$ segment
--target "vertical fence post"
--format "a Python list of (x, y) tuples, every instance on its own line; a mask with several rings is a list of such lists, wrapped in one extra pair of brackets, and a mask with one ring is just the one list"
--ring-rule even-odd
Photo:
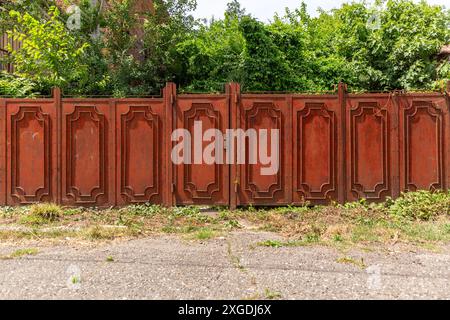
[(55, 86), (52, 90), (52, 95), (54, 102), (54, 106), (56, 110), (56, 120), (55, 118), (56, 125), (57, 139), (56, 137), (57, 144), (56, 149), (57, 157), (57, 166), (56, 179), (57, 183), (56, 190), (56, 196), (52, 196), (58, 204), (62, 204), (62, 171), (61, 169), (62, 165), (62, 135), (63, 137), (62, 130), (62, 96), (61, 89)]
[(286, 200), (289, 205), (293, 205), (293, 196), (294, 198), (293, 189), (294, 161), (294, 154), (293, 150), (294, 146), (293, 140), (294, 132), (293, 134), (294, 126), (294, 118), (295, 118), (293, 110), (294, 99), (292, 94), (288, 94), (286, 97), (286, 103), (288, 110), (288, 115), (286, 121), (285, 137), (280, 136), (279, 140), (280, 139), (283, 139), (284, 143), (280, 140), (279, 159), (283, 159), (281, 155), (282, 153), (286, 157), (287, 165), (286, 168), (283, 162), (285, 161), (280, 161), (279, 168), (281, 170), (281, 168), (285, 168), (284, 176), (286, 180)]
[(7, 126), (6, 107), (6, 99), (0, 97), (0, 145), (2, 149), (0, 153), (1, 154), (0, 163), (0, 205), (6, 205), (6, 196), (7, 186), (6, 179), (7, 175), (6, 170), (7, 157), (6, 130)]
[(110, 98), (108, 102), (109, 104), (109, 108), (110, 124), (108, 127), (108, 131), (111, 132), (112, 140), (110, 144), (112, 147), (113, 152), (108, 153), (113, 156), (109, 162), (109, 166), (112, 167), (111, 171), (112, 173), (109, 178), (109, 192), (108, 196), (110, 203), (117, 207), (118, 203), (118, 195), (120, 191), (120, 183), (119, 185), (121, 171), (118, 166), (118, 159), (119, 159), (117, 150), (118, 144), (118, 137), (117, 110), (117, 99)]
[(445, 145), (447, 149), (446, 151), (445, 158), (445, 168), (444, 172), (446, 173), (446, 186), (445, 186), (447, 190), (450, 190), (450, 79), (447, 83), (446, 92), (445, 91), (446, 105), (447, 107), (444, 114), (445, 114), (444, 120), (445, 128), (444, 133), (444, 138), (446, 141)]
[(388, 110), (388, 117), (390, 112), (391, 122), (391, 133), (392, 137), (391, 154), (392, 162), (391, 177), (390, 177), (392, 184), (392, 197), (397, 199), (400, 195), (400, 142), (401, 136), (399, 126), (400, 128), (400, 99), (398, 93), (394, 91), (392, 99), (393, 99), (392, 106)]
[(346, 193), (347, 186), (346, 169), (347, 164), (345, 160), (346, 156), (347, 140), (346, 138), (347, 134), (346, 129), (347, 113), (347, 109), (346, 105), (347, 101), (347, 85), (341, 81), (338, 86), (338, 96), (340, 107), (340, 120), (341, 141), (338, 140), (338, 182), (338, 201), (343, 205), (346, 201), (347, 196)]
[(163, 95), (165, 112), (164, 117), (164, 124), (165, 128), (164, 133), (163, 143), (165, 150), (165, 163), (162, 165), (164, 185), (163, 190), (163, 201), (165, 206), (170, 207), (176, 205), (175, 192), (174, 170), (174, 166), (171, 158), (171, 154), (173, 145), (171, 138), (174, 128), (174, 124), (176, 120), (176, 100), (177, 92), (176, 83), (168, 82), (163, 90)]
[[(239, 125), (239, 105), (241, 90), (240, 84), (233, 82), (227, 85), (227, 94), (229, 95), (230, 107), (229, 113), (230, 115), (230, 129), (238, 129)], [(239, 167), (236, 160), (237, 158), (236, 151), (234, 155), (233, 154), (234, 159), (230, 159), (232, 163), (229, 165), (230, 175), (229, 173), (230, 181), (230, 188), (229, 192), (230, 196), (230, 209), (234, 210), (237, 208), (238, 200), (237, 198), (239, 185)], [(232, 145), (233, 141), (228, 141), (228, 145)], [(227, 149), (227, 157), (229, 156), (228, 153), (231, 150)], [(228, 163), (229, 161), (225, 162)]]

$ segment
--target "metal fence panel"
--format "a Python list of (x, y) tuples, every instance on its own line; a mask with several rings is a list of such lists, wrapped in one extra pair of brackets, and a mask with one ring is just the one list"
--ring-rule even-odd
[[(224, 94), (176, 94), (176, 85), (168, 83), (161, 98), (98, 99), (84, 98), (74, 99), (62, 98), (59, 89), (55, 89), (53, 99), (0, 99), (0, 205), (26, 205), (38, 202), (54, 202), (70, 206), (89, 206), (104, 207), (146, 203), (167, 205), (223, 205), (233, 207), (247, 205), (276, 206), (280, 205), (327, 204), (333, 201), (341, 203), (365, 198), (371, 201), (381, 201), (388, 197), (396, 197), (403, 191), (450, 189), (450, 99), (448, 93), (419, 93), (347, 94), (343, 83), (335, 94), (310, 95), (288, 94), (241, 94), (239, 83), (228, 84)], [(171, 160), (172, 149), (178, 143), (171, 140), (173, 129), (185, 129), (194, 136), (196, 120), (201, 122), (200, 135), (213, 128), (224, 135), (223, 154), (229, 151), (231, 141), (227, 141), (227, 130), (256, 130), (266, 129), (268, 146), (266, 157), (273, 155), (271, 129), (280, 130), (280, 169), (271, 175), (261, 174), (268, 164), (262, 163), (257, 144), (257, 164), (251, 163), (250, 138), (246, 139), (241, 151), (236, 149), (231, 162), (207, 164), (203, 159), (192, 159), (193, 163), (176, 165)], [(200, 148), (202, 152), (213, 140), (201, 139)], [(237, 162), (238, 151), (243, 152), (245, 163)], [(193, 155), (195, 145), (194, 139), (190, 147)]]

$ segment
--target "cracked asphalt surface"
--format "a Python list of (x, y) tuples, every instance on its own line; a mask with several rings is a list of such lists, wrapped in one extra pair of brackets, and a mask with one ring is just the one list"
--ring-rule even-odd
[(184, 240), (178, 237), (164, 236), (145, 239), (95, 244), (75, 244), (68, 242), (54, 244), (32, 243), (0, 243), (0, 255), (8, 255), (18, 249), (35, 248), (39, 250), (37, 255), (0, 260), (0, 299), (214, 299), (263, 299), (270, 298), (293, 299), (450, 299), (450, 247), (444, 247), (438, 253), (417, 249), (407, 249), (394, 246), (373, 252), (353, 249), (349, 252), (342, 252), (334, 248), (312, 247), (271, 248), (256, 246), (258, 242), (278, 238), (272, 234), (247, 232), (237, 232), (222, 238), (201, 242)]

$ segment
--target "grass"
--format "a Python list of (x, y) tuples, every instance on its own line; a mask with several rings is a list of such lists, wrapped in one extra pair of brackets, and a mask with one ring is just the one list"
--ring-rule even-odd
[(91, 240), (114, 240), (115, 238), (119, 238), (125, 235), (130, 231), (126, 229), (122, 229), (114, 227), (105, 227), (97, 225), (94, 226), (89, 228), (85, 230), (84, 231), (84, 237)]
[(20, 223), (24, 224), (33, 225), (41, 225), (50, 223), (59, 220), (63, 213), (63, 209), (59, 206), (55, 204), (49, 203), (44, 203), (40, 204), (32, 205), (29, 209), (27, 213), (20, 218)]
[(30, 256), (35, 255), (39, 253), (39, 250), (34, 248), (26, 248), (24, 249), (19, 249), (6, 256), (1, 256), (0, 259), (13, 259), (22, 257), (26, 256)]
[(233, 253), (232, 246), (230, 241), (228, 241), (227, 244), (227, 251), (230, 261), (235, 268), (245, 273), (246, 271), (245, 267), (243, 266), (239, 257)]
[(213, 230), (210, 228), (202, 228), (193, 234), (193, 238), (199, 240), (208, 240), (213, 238), (216, 237), (217, 233)]
[(66, 208), (53, 204), (39, 204), (28, 207), (0, 207), (0, 225), (20, 228), (0, 230), (0, 240), (31, 239), (79, 239), (93, 241), (106, 241), (144, 237), (157, 234), (171, 234), (184, 235), (187, 239), (206, 241), (233, 231), (243, 229), (245, 225), (253, 230), (268, 231), (278, 234), (284, 240), (270, 240), (256, 244), (259, 246), (276, 248), (315, 245), (326, 245), (344, 247), (358, 244), (373, 245), (403, 243), (430, 247), (450, 242), (450, 192), (428, 192), (421, 191), (404, 194), (397, 200), (387, 199), (385, 203), (375, 204), (363, 200), (343, 205), (286, 207), (276, 208), (257, 208), (252, 206), (234, 211), (221, 207), (215, 216), (205, 215), (200, 207), (177, 207), (168, 209), (160, 206), (148, 204), (136, 205), (120, 209), (99, 210), (86, 208)]
[(30, 248), (28, 249), (19, 249), (13, 252), (10, 256), (13, 258), (18, 258), (18, 257), (34, 255), (38, 254), (39, 250), (34, 248)]
[(69, 279), (71, 279), (71, 283), (74, 285), (81, 283), (81, 278), (78, 276), (73, 276)]
[(298, 247), (305, 246), (309, 244), (313, 244), (306, 241), (287, 241), (269, 240), (265, 240), (267, 241), (259, 242), (257, 244), (258, 246), (265, 247), (279, 248), (286, 247)]
[(354, 265), (362, 269), (366, 269), (367, 267), (362, 258), (360, 259), (362, 260), (357, 260), (353, 258), (349, 257), (343, 257), (336, 260), (337, 263), (345, 264), (349, 264)]
[(281, 293), (274, 291), (268, 288), (266, 288), (263, 293), (259, 292), (256, 293), (250, 296), (244, 297), (243, 296), (242, 300), (250, 301), (255, 300), (263, 300), (261, 299), (270, 300), (278, 300), (282, 299), (282, 297)]
[(267, 288), (266, 288), (264, 292), (265, 298), (268, 300), (278, 300), (282, 298), (282, 295), (278, 292), (273, 291)]

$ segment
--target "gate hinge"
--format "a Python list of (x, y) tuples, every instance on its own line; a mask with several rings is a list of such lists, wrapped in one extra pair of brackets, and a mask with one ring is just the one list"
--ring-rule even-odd
[(172, 183), (172, 193), (175, 193), (176, 187), (175, 183)]
[(237, 93), (235, 93), (235, 98), (234, 96), (235, 100), (234, 98), (235, 101), (235, 104), (238, 104), (239, 102), (239, 94)]
[(238, 193), (239, 179), (236, 179), (234, 182), (234, 186), (235, 186), (234, 190), (236, 190), (233, 192)]
[(175, 99), (174, 94), (171, 94), (170, 97), (170, 103), (173, 108), (175, 104)]

